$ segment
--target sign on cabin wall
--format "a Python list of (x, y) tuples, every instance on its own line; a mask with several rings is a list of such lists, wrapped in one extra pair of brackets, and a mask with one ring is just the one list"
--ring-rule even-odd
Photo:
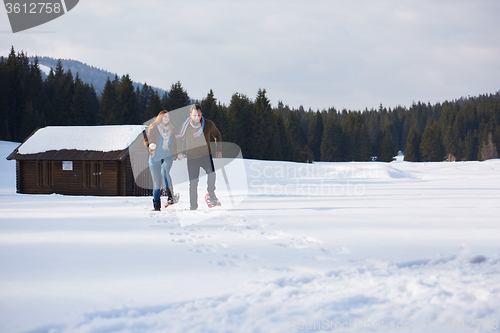
[(65, 170), (72, 171), (73, 169), (73, 161), (63, 161), (62, 165), (62, 169)]

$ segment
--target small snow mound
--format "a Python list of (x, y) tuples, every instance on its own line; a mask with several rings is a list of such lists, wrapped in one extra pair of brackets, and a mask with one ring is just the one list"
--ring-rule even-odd
[(398, 155), (394, 157), (394, 161), (397, 162), (403, 162), (404, 160), (404, 155), (402, 151), (400, 151), (402, 150), (398, 151)]
[(374, 163), (376, 167), (372, 169), (370, 173), (368, 178), (381, 179), (409, 179), (414, 178), (410, 172), (401, 170), (394, 167), (390, 164), (384, 163)]

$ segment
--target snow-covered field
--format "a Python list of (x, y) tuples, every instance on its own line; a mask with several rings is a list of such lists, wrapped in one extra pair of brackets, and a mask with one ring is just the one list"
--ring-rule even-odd
[[(252, 160), (244, 160), (248, 181), (248, 197), (232, 209), (189, 211), (179, 211), (188, 206), (186, 187), (180, 186), (181, 200), (174, 213), (165, 208), (159, 213), (152, 212), (151, 197), (84, 197), (53, 195), (21, 195), (15, 193), (15, 162), (4, 159), (18, 145), (0, 141), (0, 332), (304, 332), (321, 331), (499, 332), (500, 308), (500, 160), (459, 163), (317, 163), (312, 165)], [(202, 217), (194, 224), (182, 224), (181, 214)]]

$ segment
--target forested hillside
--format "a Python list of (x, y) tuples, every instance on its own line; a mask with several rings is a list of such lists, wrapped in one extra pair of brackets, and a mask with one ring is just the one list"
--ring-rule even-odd
[(307, 162), (316, 161), (370, 161), (375, 155), (379, 161), (391, 161), (400, 149), (404, 152), (406, 161), (480, 160), (498, 157), (500, 142), (500, 93), (465, 98), (433, 104), (417, 102), (410, 107), (387, 108), (382, 105), (376, 110), (337, 110), (332, 107), (320, 111), (306, 110), (302, 107), (293, 110), (281, 101), (273, 108), (264, 88), (259, 90), (254, 99), (242, 93), (235, 93), (227, 105), (217, 100), (212, 89), (201, 101), (193, 100), (179, 82), (173, 83), (169, 91), (161, 95), (154, 89), (146, 84), (137, 89), (128, 75), (107, 80), (102, 93), (99, 98), (92, 84), (84, 83), (79, 74), (65, 69), (60, 61), (55, 69), (43, 80), (37, 58), (32, 61), (23, 53), (16, 53), (13, 47), (9, 56), (0, 58), (0, 140), (21, 142), (36, 128), (51, 125), (79, 125), (140, 124), (154, 117), (162, 109), (173, 110), (197, 101), (201, 104), (204, 116), (214, 121), (220, 130), (224, 140), (238, 144), (246, 158)]
[[(60, 59), (60, 60), (48, 57), (37, 57), (39, 65), (44, 65), (55, 70), (59, 62), (60, 62), (66, 71), (71, 70), (72, 73), (78, 73), (83, 82), (90, 84), (94, 87), (98, 95), (102, 94), (107, 78), (109, 77), (113, 78), (116, 74), (88, 65), (76, 60)], [(134, 87), (137, 88), (142, 89), (143, 84), (141, 83), (133, 82)], [(165, 91), (154, 86), (153, 89), (161, 94), (165, 93)], [(29, 62), (35, 62), (35, 57), (29, 57)], [(42, 70), (42, 78), (46, 79), (46, 75)]]

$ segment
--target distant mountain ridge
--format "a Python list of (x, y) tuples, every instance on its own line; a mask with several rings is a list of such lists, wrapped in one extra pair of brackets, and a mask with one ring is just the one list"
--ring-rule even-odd
[[(92, 84), (96, 90), (98, 95), (101, 95), (108, 77), (113, 80), (117, 74), (94, 67), (76, 60), (60, 59), (65, 71), (71, 70), (72, 73), (75, 77), (77, 73), (82, 81), (89, 84)], [(40, 65), (46, 66), (55, 70), (58, 60), (50, 57), (38, 57), (39, 66)], [(166, 91), (160, 88), (152, 87), (154, 91), (158, 91), (159, 95), (163, 96)], [(143, 83), (139, 83), (134, 81), (133, 84), (135, 88), (142, 89)], [(44, 78), (48, 75), (42, 69), (42, 75)], [(35, 57), (30, 57), (30, 62), (34, 61)]]

